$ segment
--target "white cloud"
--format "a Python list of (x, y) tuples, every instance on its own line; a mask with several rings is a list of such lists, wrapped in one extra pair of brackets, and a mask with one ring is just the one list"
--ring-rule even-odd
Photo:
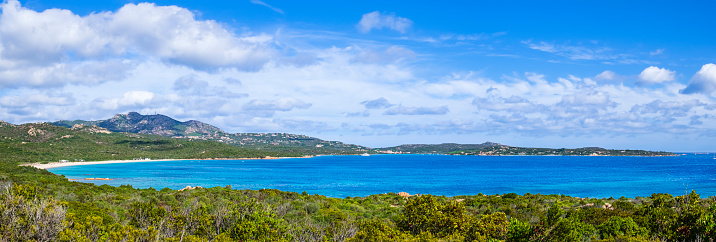
[(712, 63), (702, 65), (702, 68), (693, 76), (688, 85), (685, 89), (681, 90), (680, 93), (687, 94), (701, 93), (706, 94), (710, 94), (716, 91), (716, 65)]
[(71, 96), (68, 95), (54, 96), (42, 94), (29, 94), (31, 95), (15, 96), (4, 96), (0, 98), (0, 106), (7, 108), (23, 108), (27, 107), (48, 106), (67, 106), (72, 105), (76, 103), (75, 99)]
[(263, 100), (255, 99), (250, 101), (242, 107), (245, 110), (250, 110), (273, 111), (290, 111), (294, 109), (306, 109), (312, 106), (312, 103), (307, 103), (299, 99), (289, 97), (272, 100)]
[(364, 14), (363, 14), (363, 15), (357, 27), (360, 32), (367, 33), (374, 29), (381, 29), (386, 28), (391, 29), (397, 31), (401, 33), (406, 33), (407, 29), (411, 27), (412, 21), (406, 18), (396, 16), (394, 13), (387, 14), (376, 11)]
[[(511, 137), (546, 140), (556, 136), (589, 142), (595, 137), (629, 137), (652, 133), (675, 137), (716, 135), (716, 121), (711, 114), (716, 106), (711, 95), (716, 89), (716, 65), (705, 64), (687, 86), (675, 81), (676, 72), (657, 67), (644, 71), (644, 82), (664, 84), (649, 86), (634, 86), (612, 71), (629, 72), (626, 66), (594, 67), (605, 71), (591, 78), (538, 70), (527, 72), (520, 66), (513, 68), (500, 62), (479, 65), (469, 62), (471, 51), (510, 51), (495, 41), (471, 42), (493, 37), (488, 34), (442, 36), (442, 40), (430, 39), (439, 44), (421, 43), (395, 38), (368, 39), (344, 33), (324, 34), (284, 27), (272, 35), (250, 33), (240, 26), (237, 31), (215, 21), (198, 19), (195, 12), (175, 6), (164, 7), (148, 3), (126, 5), (119, 10), (80, 16), (66, 10), (54, 9), (38, 12), (23, 8), (15, 1), (7, 1), (0, 22), (0, 115), (4, 120), (20, 122), (66, 119), (105, 119), (119, 112), (161, 113), (177, 118), (201, 120), (231, 132), (295, 132), (349, 142), (360, 138), (368, 144), (392, 134), (395, 142), (404, 142), (409, 137), (428, 142), (426, 135), (442, 136), (444, 141), (482, 142), (488, 137)], [(629, 62), (630, 56), (618, 53), (598, 43), (558, 43), (525, 41), (522, 46), (539, 54), (571, 60), (589, 60), (616, 63)], [(367, 13), (357, 27), (363, 33), (381, 29), (406, 33), (412, 25), (411, 20), (380, 12)], [(467, 42), (458, 51), (432, 52), (444, 42)], [(513, 63), (519, 65), (541, 59), (527, 56)], [(589, 64), (572, 69), (578, 71), (597, 66)], [(707, 95), (678, 95), (680, 89), (685, 93), (702, 93)], [(488, 53), (478, 59), (491, 60)], [(456, 72), (444, 75), (443, 70)]]
[(432, 107), (408, 107), (400, 105), (394, 108), (389, 109), (384, 112), (385, 115), (443, 115), (448, 113), (450, 109), (446, 106)]
[(595, 76), (595, 79), (600, 80), (612, 80), (616, 79), (617, 76), (616, 73), (615, 73), (611, 71), (607, 70)]
[(391, 46), (386, 49), (382, 51), (367, 50), (363, 50), (354, 57), (354, 61), (366, 63), (376, 63), (376, 64), (396, 62), (402, 61), (407, 59), (411, 59), (416, 57), (416, 53), (411, 50), (404, 47), (398, 46)]
[(574, 105), (578, 105), (582, 106), (585, 105), (589, 105), (606, 106), (611, 103), (608, 94), (602, 92), (583, 92), (585, 93), (580, 93), (573, 95), (564, 95), (561, 100), (560, 104), (573, 106)]
[(205, 70), (214, 70), (222, 68), (232, 68), (255, 71), (263, 67), (274, 55), (273, 38), (267, 35), (238, 35), (228, 30), (221, 24), (212, 20), (197, 20), (190, 10), (174, 6), (157, 6), (151, 3), (127, 4), (115, 12), (103, 12), (80, 16), (68, 10), (50, 9), (40, 12), (24, 8), (17, 0), (10, 0), (0, 5), (2, 12), (0, 19), (0, 86), (18, 87), (27, 86), (61, 86), (67, 84), (95, 84), (110, 80), (123, 79), (132, 61), (123, 60), (128, 57), (135, 60), (150, 59), (158, 59), (170, 63)]
[[(127, 4), (115, 13), (107, 13), (108, 23), (107, 29), (116, 37), (114, 42), (126, 51), (131, 52), (137, 51), (156, 56), (173, 63), (181, 64), (200, 69), (209, 69), (225, 67), (249, 70), (255, 70), (261, 68), (273, 54), (273, 49), (269, 44), (273, 37), (265, 35), (251, 36), (238, 36), (222, 27), (218, 22), (212, 20), (197, 21), (193, 13), (186, 9), (174, 6), (159, 6), (149, 3), (142, 3), (138, 4)], [(134, 50), (135, 45), (139, 50)]]
[(542, 41), (538, 43), (534, 43), (530, 40), (526, 41), (522, 41), (522, 43), (531, 49), (537, 50), (550, 53), (567, 58), (570, 60), (605, 60), (628, 61), (633, 61), (628, 59), (628, 55), (622, 54), (612, 54), (613, 50), (610, 48), (602, 46), (593, 46), (597, 43), (577, 43), (576, 45), (572, 44), (555, 44)]
[(101, 29), (104, 19), (99, 15), (94, 14), (83, 18), (67, 10), (55, 9), (49, 9), (42, 12), (37, 12), (22, 7), (18, 1), (11, 0), (0, 5), (2, 12), (0, 19), (0, 37), (2, 41), (2, 57), (19, 62), (26, 65), (36, 65), (33, 63), (52, 63), (62, 58), (69, 51), (85, 57), (98, 55), (104, 53), (112, 40), (112, 36), (103, 34)]
[(265, 3), (265, 2), (258, 0), (251, 0), (251, 3), (265, 6), (278, 13), (283, 14), (284, 14), (283, 10), (279, 9)]
[(382, 97), (377, 99), (364, 101), (360, 103), (364, 105), (366, 109), (377, 109), (388, 108), (394, 106), (394, 105), (389, 102), (386, 98)]
[[(248, 97), (248, 94), (242, 93), (237, 93), (230, 90), (223, 86), (215, 86), (211, 85), (208, 81), (203, 80), (196, 74), (192, 73), (187, 75), (182, 76), (176, 79), (173, 84), (173, 90), (186, 95), (191, 95), (198, 98), (209, 97), (237, 98), (241, 98)], [(240, 85), (240, 82), (230, 81), (239, 85)]]
[(94, 101), (95, 106), (102, 109), (109, 110), (120, 111), (124, 109), (130, 108), (135, 108), (150, 104), (153, 99), (155, 98), (155, 94), (153, 92), (145, 91), (130, 91), (124, 93), (122, 97), (116, 98), (98, 99)]
[(558, 51), (554, 44), (550, 44), (543, 41), (535, 44), (530, 41), (523, 41), (522, 43), (527, 45), (529, 47), (528, 48), (542, 51), (552, 53), (554, 53)]
[(659, 68), (655, 66), (650, 66), (642, 71), (639, 76), (639, 80), (642, 82), (651, 84), (656, 83), (667, 82), (675, 80), (675, 71), (671, 71), (665, 68)]
[(36, 66), (21, 68), (12, 68), (4, 69), (0, 68), (0, 87), (9, 87), (13, 88), (25, 86), (43, 88), (62, 86), (68, 84), (75, 84), (94, 85), (110, 81), (118, 81), (124, 79), (131, 68), (134, 67), (134, 63), (126, 61), (112, 60), (106, 61), (92, 61), (61, 63), (57, 63), (45, 66)]
[(653, 56), (662, 54), (664, 51), (664, 49), (658, 49), (649, 53), (651, 54), (649, 55)]
[(472, 103), (474, 105), (480, 110), (498, 111), (502, 111), (524, 113), (542, 112), (546, 108), (542, 105), (536, 104), (532, 102), (521, 97), (515, 96), (511, 96), (507, 98), (504, 98), (500, 96), (492, 95), (487, 98), (475, 98)]

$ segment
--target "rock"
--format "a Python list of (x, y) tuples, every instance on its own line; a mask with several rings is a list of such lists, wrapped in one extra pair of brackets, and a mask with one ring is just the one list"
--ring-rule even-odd
[(604, 209), (614, 210), (614, 206), (613, 208), (612, 204), (608, 203), (606, 203), (601, 207)]
[(201, 186), (191, 187), (192, 186), (188, 186), (184, 188), (179, 190), (179, 191), (190, 190), (201, 188), (202, 188)]

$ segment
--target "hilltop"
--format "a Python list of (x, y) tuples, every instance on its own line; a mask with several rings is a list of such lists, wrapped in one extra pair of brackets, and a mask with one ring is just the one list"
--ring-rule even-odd
[(453, 152), (482, 149), (483, 148), (496, 146), (500, 147), (504, 147), (506, 146), (498, 143), (487, 142), (480, 144), (458, 144), (454, 143), (432, 144), (407, 144), (393, 147), (379, 148), (375, 150), (384, 153), (402, 153), (425, 154), (447, 154)]
[(486, 142), (481, 144), (457, 144), (453, 143), (435, 144), (416, 144), (402, 145), (394, 147), (382, 148), (376, 149), (377, 152), (382, 153), (417, 154), (439, 154), (462, 155), (496, 156), (513, 155), (522, 155), (541, 156), (545, 155), (570, 156), (673, 156), (673, 153), (660, 151), (631, 150), (627, 149), (623, 150), (613, 149), (608, 149), (597, 147), (588, 147), (572, 149), (561, 148), (561, 149), (518, 147), (489, 142)]
[(156, 135), (129, 133), (116, 133), (101, 127), (76, 124), (69, 128), (53, 125), (49, 123), (32, 123), (16, 125), (5, 122), (0, 122), (0, 162), (46, 162), (62, 160), (74, 161), (121, 160), (129, 160), (142, 158), (161, 159), (197, 159), (220, 158), (256, 158), (284, 156), (300, 156), (296, 154), (281, 152), (274, 152), (233, 146), (216, 142), (191, 140), (180, 138), (172, 138)]
[(136, 112), (130, 112), (126, 114), (117, 114), (108, 120), (89, 121), (81, 120), (52, 122), (56, 126), (71, 127), (78, 124), (87, 125), (93, 125), (115, 132), (122, 132), (157, 135), (176, 138), (185, 138), (193, 140), (201, 140), (214, 141), (230, 145), (246, 148), (276, 152), (286, 152), (304, 155), (331, 154), (356, 154), (368, 152), (370, 148), (357, 145), (347, 144), (337, 141), (327, 141), (303, 135), (283, 133), (229, 133), (209, 124), (194, 120), (182, 122), (161, 114), (149, 115), (143, 115)]

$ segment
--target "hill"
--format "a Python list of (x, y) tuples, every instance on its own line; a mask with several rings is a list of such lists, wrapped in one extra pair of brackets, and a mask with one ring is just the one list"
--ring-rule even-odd
[(154, 135), (129, 133), (116, 133), (100, 127), (77, 124), (70, 128), (57, 126), (47, 123), (33, 123), (16, 125), (5, 122), (0, 122), (0, 162), (46, 162), (62, 160), (74, 161), (78, 160), (128, 160), (140, 158), (163, 159), (237, 158), (262, 158), (268, 156), (300, 156), (285, 152), (274, 152), (243, 148), (215, 142), (172, 138)]
[(179, 138), (209, 136), (224, 132), (218, 128), (208, 124), (193, 120), (181, 122), (164, 115), (159, 114), (155, 115), (142, 115), (136, 112), (130, 112), (127, 114), (117, 114), (113, 117), (107, 120), (91, 121), (76, 120), (72, 121), (57, 121), (52, 124), (67, 127), (71, 127), (76, 124), (93, 125), (103, 128), (113, 132), (125, 132), (132, 133), (149, 134), (173, 137)]
[(574, 149), (559, 149), (518, 147), (489, 142), (478, 144), (458, 144), (454, 143), (432, 144), (409, 144), (392, 147), (374, 149), (362, 146), (335, 141), (328, 141), (304, 135), (283, 133), (228, 133), (212, 125), (194, 120), (182, 122), (161, 114), (149, 115), (144, 115), (134, 112), (130, 112), (126, 114), (117, 114), (108, 120), (90, 121), (78, 120), (53, 122), (52, 124), (69, 128), (75, 125), (97, 126), (112, 132), (121, 132), (157, 135), (168, 137), (195, 140), (215, 141), (221, 143), (244, 148), (273, 152), (281, 152), (297, 156), (308, 155), (379, 153), (436, 154), (469, 155), (599, 155), (622, 156), (657, 156), (674, 155), (673, 153), (638, 150), (613, 150), (596, 147), (589, 147)]
[(420, 154), (436, 154), (469, 155), (493, 156), (504, 155), (563, 155), (572, 156), (673, 156), (673, 153), (660, 151), (628, 150), (608, 149), (597, 147), (590, 147), (571, 149), (567, 149), (563, 148), (559, 149), (522, 147), (509, 146), (491, 142), (486, 142), (482, 144), (456, 144), (452, 143), (436, 144), (414, 144), (375, 149), (380, 153), (397, 153)]
[(392, 147), (382, 148), (375, 149), (379, 152), (384, 153), (401, 153), (424, 154), (447, 154), (453, 152), (468, 150), (475, 150), (484, 148), (489, 147), (497, 146), (501, 147), (505, 145), (503, 145), (496, 143), (491, 142), (487, 142), (480, 144), (458, 144), (454, 143), (432, 144), (409, 144)]
[(203, 140), (214, 141), (240, 147), (275, 152), (286, 152), (304, 155), (331, 154), (356, 154), (368, 152), (371, 148), (334, 141), (327, 141), (303, 135), (280, 133), (228, 133), (214, 126), (199, 121), (193, 120), (182, 122), (161, 114), (149, 115), (144, 115), (134, 112), (130, 112), (126, 114), (117, 114), (108, 120), (90, 121), (78, 120), (53, 122), (52, 124), (69, 128), (77, 124), (88, 125), (95, 125), (113, 132), (122, 132), (157, 135), (176, 138), (188, 138), (194, 140)]

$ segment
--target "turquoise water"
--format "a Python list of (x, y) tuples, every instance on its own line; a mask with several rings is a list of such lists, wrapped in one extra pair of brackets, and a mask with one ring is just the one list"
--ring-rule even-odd
[(71, 179), (81, 179), (93, 177), (113, 178), (111, 181), (81, 181), (115, 186), (129, 184), (136, 188), (165, 188), (179, 189), (188, 186), (214, 187), (230, 185), (235, 189), (275, 189), (336, 197), (359, 196), (392, 192), (402, 192), (451, 196), (460, 195), (519, 193), (563, 194), (580, 197), (622, 197), (648, 196), (654, 193), (670, 193), (678, 196), (694, 189), (704, 197), (716, 195), (716, 160), (710, 155), (689, 155), (674, 157), (594, 157), (552, 156), (494, 156), (399, 155), (343, 156), (322, 156), (311, 158), (296, 158), (269, 160), (222, 160), (202, 161), (190, 160), (72, 166), (49, 169), (52, 173), (64, 175)]

